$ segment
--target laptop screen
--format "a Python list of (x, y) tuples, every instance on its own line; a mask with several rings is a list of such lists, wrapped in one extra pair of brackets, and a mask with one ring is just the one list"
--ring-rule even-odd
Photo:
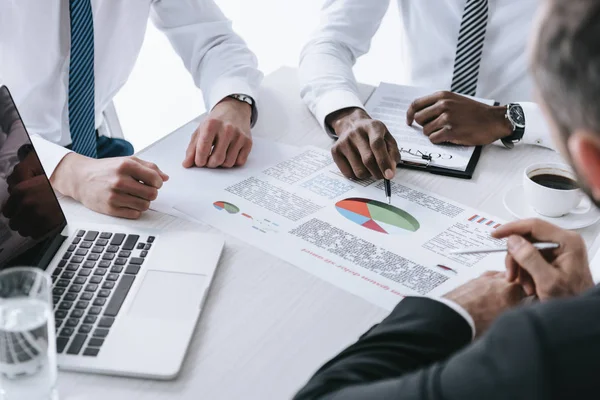
[(47, 177), (8, 89), (4, 85), (0, 89), (0, 270), (16, 265), (45, 267), (45, 263), (51, 261), (45, 255), (56, 242), (67, 223), (64, 215)]

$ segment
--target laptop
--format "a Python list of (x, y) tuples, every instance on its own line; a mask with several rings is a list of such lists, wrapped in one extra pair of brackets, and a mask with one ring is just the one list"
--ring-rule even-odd
[(34, 266), (44, 269), (51, 275), (53, 283), (52, 296), (56, 324), (58, 363), (60, 369), (96, 373), (160, 379), (173, 379), (179, 372), (217, 267), (224, 244), (223, 238), (212, 235), (180, 231), (167, 232), (137, 229), (117, 225), (69, 224), (53, 191), (8, 89), (4, 85), (0, 89), (0, 271), (17, 265)]

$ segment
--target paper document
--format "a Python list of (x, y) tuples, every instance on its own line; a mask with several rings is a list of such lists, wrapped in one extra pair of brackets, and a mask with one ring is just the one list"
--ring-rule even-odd
[[(406, 115), (411, 103), (418, 98), (432, 94), (436, 90), (382, 83), (374, 92), (366, 105), (366, 109), (370, 116), (383, 122), (397, 141), (403, 160), (420, 159), (422, 155), (431, 156), (431, 165), (452, 170), (465, 171), (476, 147), (450, 145), (452, 144), (436, 145), (432, 144), (427, 136), (423, 134), (422, 128), (415, 122), (412, 127), (406, 124)], [(493, 101), (478, 99), (473, 99), (493, 106)]]
[(461, 283), (489, 269), (503, 270), (504, 254), (451, 255), (449, 250), (473, 247), (502, 247), (505, 242), (492, 239), (490, 234), (502, 221), (396, 179), (392, 183), (392, 206), (386, 204), (382, 180), (351, 181), (342, 176), (328, 151), (307, 146), (293, 156), (258, 172), (243, 176), (237, 175), (237, 182), (206, 186), (201, 196), (178, 202), (174, 207), (179, 211), (224, 231), (358, 296), (387, 309), (392, 309), (404, 296), (413, 295), (435, 296), (444, 294)]

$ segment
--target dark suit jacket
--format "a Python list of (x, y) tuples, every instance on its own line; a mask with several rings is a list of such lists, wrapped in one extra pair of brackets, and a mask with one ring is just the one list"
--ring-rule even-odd
[(320, 399), (427, 400), (474, 400), (600, 399), (600, 288), (596, 288), (586, 294), (575, 298), (522, 307), (503, 315), (482, 338), (471, 344), (472, 333), (468, 323), (453, 310), (442, 303), (424, 298), (408, 298), (401, 302), (387, 318), (364, 335), (360, 339), (322, 367), (296, 396), (296, 400)]

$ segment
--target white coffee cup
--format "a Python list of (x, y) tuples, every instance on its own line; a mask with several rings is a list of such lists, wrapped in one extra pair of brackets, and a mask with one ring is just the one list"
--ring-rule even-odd
[(568, 165), (555, 163), (538, 163), (530, 166), (525, 169), (523, 180), (524, 190), (526, 199), (530, 206), (539, 214), (549, 217), (560, 217), (565, 215), (577, 208), (584, 198), (583, 192), (579, 188), (568, 190), (557, 189), (541, 185), (533, 180), (532, 178), (539, 175), (558, 175), (572, 180), (577, 181), (577, 177)]

